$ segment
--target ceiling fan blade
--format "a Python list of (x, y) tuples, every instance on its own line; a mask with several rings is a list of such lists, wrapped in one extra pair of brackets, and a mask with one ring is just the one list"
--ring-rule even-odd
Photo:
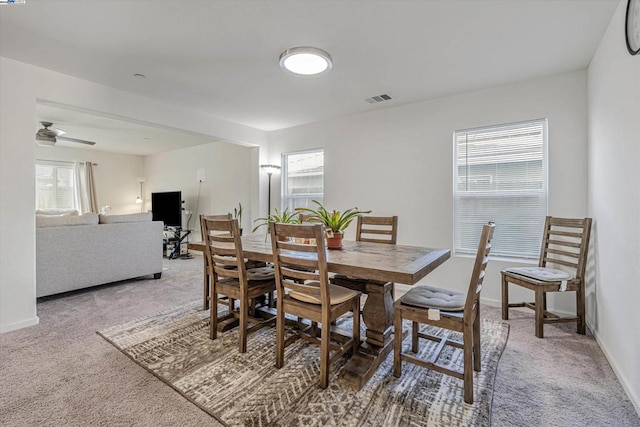
[(96, 143), (92, 141), (83, 140), (69, 137), (59, 136), (58, 135), (57, 139), (66, 141), (84, 144), (91, 145), (95, 145)]

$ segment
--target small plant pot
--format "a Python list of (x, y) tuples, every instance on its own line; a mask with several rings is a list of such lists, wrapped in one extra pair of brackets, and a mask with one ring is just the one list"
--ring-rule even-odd
[(327, 248), (330, 249), (341, 249), (342, 245), (343, 233), (339, 232), (328, 232), (326, 236)]

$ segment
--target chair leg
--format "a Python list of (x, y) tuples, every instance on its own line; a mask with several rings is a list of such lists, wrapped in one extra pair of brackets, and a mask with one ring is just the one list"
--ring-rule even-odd
[(323, 322), (321, 330), (320, 363), (320, 380), (319, 384), (320, 388), (325, 389), (327, 388), (329, 381), (329, 368), (330, 334), (331, 330), (330, 326), (330, 322)]
[(247, 348), (247, 334), (248, 312), (249, 308), (247, 302), (252, 303), (254, 300), (247, 301), (247, 297), (240, 299), (239, 328), (239, 349), (240, 353), (245, 353)]
[(274, 299), (275, 294), (274, 293), (272, 290), (268, 295), (268, 307), (271, 308), (275, 308)]
[(396, 307), (394, 315), (394, 352), (393, 375), (398, 378), (402, 377), (401, 376), (402, 363), (401, 359), (402, 343), (402, 310), (398, 307)]
[(282, 300), (278, 297), (277, 306), (276, 329), (276, 350), (275, 365), (278, 369), (284, 367), (284, 333), (285, 317), (283, 308), (283, 304)]
[(352, 311), (353, 310), (352, 316), (353, 318), (353, 354), (355, 355), (359, 347), (360, 343), (360, 299), (359, 297), (354, 300)]
[(466, 321), (463, 330), (463, 363), (464, 401), (469, 404), (473, 404), (473, 328), (473, 320), (469, 319), (468, 324)]
[(538, 288), (535, 291), (535, 334), (537, 338), (543, 338), (544, 314), (544, 298), (545, 300), (544, 290)]
[(480, 331), (480, 306), (478, 305), (476, 309), (476, 314), (474, 318), (473, 327), (473, 354), (474, 370), (480, 373), (481, 369), (481, 354)]
[(508, 311), (509, 306), (508, 285), (508, 280), (504, 274), (502, 276), (502, 319), (504, 320), (508, 320), (509, 316)]
[(416, 354), (419, 350), (418, 336), (419, 326), (418, 322), (413, 321), (412, 324), (412, 352)]
[(210, 309), (210, 320), (209, 324), (210, 328), (210, 332), (209, 334), (211, 339), (213, 340), (217, 338), (217, 325), (218, 309), (217, 311), (218, 305), (218, 295), (216, 292), (215, 287), (211, 293), (211, 301), (209, 311)]
[(582, 283), (579, 288), (576, 292), (576, 307), (578, 320), (577, 321), (577, 333), (584, 335), (586, 334), (585, 306), (585, 298), (584, 283)]

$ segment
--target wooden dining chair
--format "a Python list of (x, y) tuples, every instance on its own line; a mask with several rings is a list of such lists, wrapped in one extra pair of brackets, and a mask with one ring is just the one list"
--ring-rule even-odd
[[(480, 308), (479, 299), (491, 246), (495, 225), (491, 222), (483, 227), (474, 265), (467, 292), (459, 292), (422, 285), (414, 287), (394, 303), (394, 361), (393, 376), (401, 377), (402, 360), (464, 380), (464, 402), (473, 403), (473, 371), (481, 371), (480, 334)], [(428, 361), (402, 352), (403, 331), (402, 326), (404, 318), (412, 322), (412, 342), (411, 351), (416, 354), (419, 350), (419, 337), (439, 343)], [(446, 344), (463, 350), (463, 370), (457, 370), (437, 362)], [(437, 336), (419, 331), (419, 324), (425, 324), (457, 332), (462, 334), (462, 341), (450, 339), (448, 334)]]
[[(253, 300), (275, 290), (275, 276), (273, 267), (263, 267), (251, 269), (246, 268), (242, 247), (239, 227), (237, 219), (204, 219), (205, 247), (205, 253), (208, 260), (209, 273), (212, 278), (210, 301), (210, 339), (216, 339), (218, 322), (234, 317), (239, 320), (239, 352), (246, 353), (248, 333), (255, 331), (274, 322), (276, 317), (260, 318), (250, 315)], [(238, 310), (231, 304), (228, 315), (218, 317), (218, 294), (226, 296), (231, 300), (239, 300)]]
[[(210, 275), (208, 264), (208, 258), (205, 253), (203, 257), (204, 270), (203, 281), (203, 309), (205, 310), (209, 309), (210, 286), (211, 286), (212, 279)], [(214, 219), (224, 220), (233, 218), (229, 212), (228, 214), (212, 215), (207, 215), (201, 214), (199, 217), (199, 221), (201, 233), (201, 239), (204, 243), (205, 239), (205, 228), (204, 221), (207, 219), (215, 220)]]
[[(540, 255), (537, 267), (519, 267), (509, 268), (502, 271), (502, 319), (508, 320), (510, 307), (525, 307), (535, 310), (535, 334), (539, 339), (544, 337), (544, 324), (576, 321), (578, 334), (586, 334), (585, 311), (585, 273), (592, 222), (591, 218), (574, 219), (546, 216)], [(576, 292), (576, 316), (561, 317), (547, 310), (547, 293), (571, 291)], [(509, 303), (509, 283), (524, 287), (535, 292), (535, 302)]]
[[(276, 349), (276, 368), (284, 367), (284, 348), (291, 342), (285, 342), (284, 330), (286, 313), (311, 321), (311, 325), (303, 331), (298, 331), (301, 337), (320, 345), (320, 387), (324, 389), (329, 385), (329, 365), (349, 350), (356, 351), (360, 340), (360, 292), (329, 284), (326, 255), (324, 226), (318, 224), (296, 225), (290, 224), (270, 223), (270, 232), (275, 264), (277, 294)], [(352, 337), (346, 337), (332, 333), (331, 323), (351, 310), (353, 314)], [(321, 324), (319, 340), (317, 337), (317, 324)], [(297, 243), (312, 241), (315, 243)]]
[[(385, 217), (377, 216), (369, 216), (359, 215), (357, 219), (356, 237), (356, 241), (377, 243), (390, 244), (397, 244), (397, 238), (398, 216)], [(335, 275), (332, 279), (332, 283), (337, 285), (364, 292), (366, 292), (367, 284), (374, 281), (343, 275)], [(376, 281), (377, 286), (390, 287), (392, 297), (395, 298), (395, 288), (393, 283)]]

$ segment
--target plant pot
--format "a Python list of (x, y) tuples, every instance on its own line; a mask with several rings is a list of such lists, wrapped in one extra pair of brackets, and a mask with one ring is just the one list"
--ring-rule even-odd
[(343, 234), (342, 232), (328, 232), (326, 236), (327, 246), (328, 249), (340, 249), (342, 248), (342, 244)]

